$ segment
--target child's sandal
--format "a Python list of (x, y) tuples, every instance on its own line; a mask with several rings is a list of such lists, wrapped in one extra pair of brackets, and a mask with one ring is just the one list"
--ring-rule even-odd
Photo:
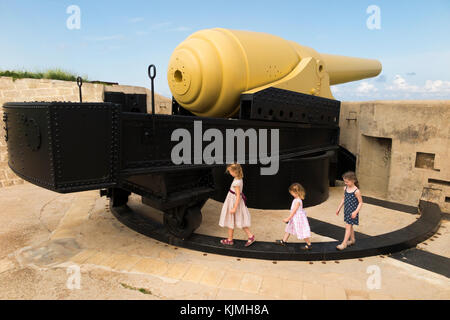
[(312, 246), (312, 244), (307, 244), (303, 246), (300, 248), (303, 250), (311, 250)]
[(281, 245), (286, 246), (287, 242), (286, 242), (282, 240), (278, 240), (274, 241), (277, 242), (275, 243)]
[(255, 240), (255, 235), (253, 235), (250, 239), (249, 237), (247, 243), (246, 241), (245, 247), (247, 247), (251, 245)]
[(340, 245), (336, 246), (337, 249), (341, 251), (347, 248), (347, 246), (343, 246), (341, 243)]
[(347, 246), (351, 246), (355, 244), (356, 241), (348, 241), (347, 244)]
[(219, 242), (224, 245), (228, 245), (230, 246), (234, 244), (233, 240), (223, 239)]

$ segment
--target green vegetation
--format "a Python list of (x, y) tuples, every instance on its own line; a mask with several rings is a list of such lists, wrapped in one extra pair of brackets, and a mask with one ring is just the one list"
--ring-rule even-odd
[(144, 288), (138, 288), (122, 283), (120, 283), (124, 288), (138, 291), (144, 294), (152, 294), (152, 292), (151, 291)]
[[(43, 72), (15, 71), (17, 70), (9, 71), (10, 70), (2, 71), (0, 69), (0, 76), (12, 77), (14, 81), (18, 79), (28, 78), (37, 79), (48, 79), (57, 80), (72, 81), (76, 81), (77, 76), (69, 72), (59, 69), (50, 69)], [(82, 77), (83, 82), (89, 82), (87, 77)]]

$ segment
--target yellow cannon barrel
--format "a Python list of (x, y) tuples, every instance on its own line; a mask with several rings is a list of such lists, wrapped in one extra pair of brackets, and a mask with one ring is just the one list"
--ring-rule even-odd
[(330, 80), (330, 85), (339, 84), (363, 79), (377, 76), (381, 71), (382, 67), (381, 64), (378, 60), (357, 58), (337, 55), (325, 54), (321, 54), (324, 61), (327, 66), (327, 70)]
[(170, 59), (167, 75), (170, 89), (177, 102), (185, 108), (198, 116), (219, 117), (229, 117), (239, 111), (240, 94), (255, 92), (270, 87), (274, 87), (333, 99), (329, 85), (358, 80), (375, 76), (381, 72), (381, 64), (376, 60), (321, 54), (313, 49), (276, 36), (264, 33), (217, 28), (197, 31), (176, 47)]

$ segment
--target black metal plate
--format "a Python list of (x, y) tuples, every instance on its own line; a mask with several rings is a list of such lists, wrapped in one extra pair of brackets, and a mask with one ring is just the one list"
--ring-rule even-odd
[[(267, 129), (269, 138), (271, 129), (279, 129), (279, 150), (280, 160), (305, 155), (310, 155), (322, 151), (337, 150), (339, 127), (334, 127), (306, 124), (273, 122), (249, 120), (235, 120), (215, 118), (206, 118), (170, 115), (151, 115), (125, 113), (121, 116), (123, 120), (122, 149), (122, 172), (125, 176), (152, 172), (188, 169), (211, 166), (204, 163), (194, 164), (196, 156), (194, 152), (194, 140), (196, 136), (194, 130), (194, 121), (201, 121), (202, 127), (202, 133), (209, 129), (218, 129), (225, 138), (227, 129), (241, 129), (245, 131), (249, 129)], [(192, 138), (191, 145), (191, 154), (192, 164), (186, 164), (174, 165), (171, 159), (171, 151), (178, 141), (171, 141), (172, 132), (180, 128), (187, 130)], [(246, 154), (246, 164), (249, 158), (249, 140), (246, 139), (245, 146)], [(201, 151), (211, 142), (202, 140)], [(223, 154), (226, 155), (226, 144), (224, 138), (223, 145)], [(237, 148), (235, 143), (235, 154)], [(270, 137), (268, 141), (270, 147)]]
[[(55, 185), (55, 174), (52, 147), (52, 133), (50, 124), (51, 116), (49, 104), (36, 103), (37, 104), (8, 104), (4, 105), (5, 125), (7, 129), (7, 137), (8, 161), (10, 168), (20, 176), (33, 183), (52, 189)], [(32, 134), (37, 135), (32, 138)]]
[(9, 103), (4, 106), (5, 113), (7, 118), (9, 164), (13, 171), (26, 180), (49, 189), (61, 192), (68, 192), (109, 187), (115, 184), (119, 157), (118, 138), (120, 133), (119, 118), (120, 106), (108, 103), (68, 103), (54, 102), (44, 103)]
[(340, 101), (315, 96), (282, 89), (271, 87), (252, 94), (245, 94), (241, 95), (240, 119), (266, 120), (282, 122), (294, 122), (301, 123), (318, 124), (330, 126), (338, 126), (339, 122), (340, 105)]

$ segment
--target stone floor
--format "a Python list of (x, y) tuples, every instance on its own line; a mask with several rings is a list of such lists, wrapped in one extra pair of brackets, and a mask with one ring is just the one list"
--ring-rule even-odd
[[(450, 299), (450, 278), (410, 265), (389, 257), (378, 256), (361, 259), (321, 262), (275, 261), (236, 258), (204, 253), (166, 245), (132, 231), (117, 221), (109, 211), (107, 199), (99, 197), (97, 191), (62, 195), (28, 184), (0, 189), (0, 299), (288, 299)], [(365, 204), (357, 231), (371, 235), (381, 234), (401, 228), (415, 221), (416, 216)], [(270, 241), (282, 237), (284, 226), (281, 220), (288, 215), (288, 210), (263, 211), (251, 209), (253, 231), (260, 240)], [(335, 211), (342, 195), (342, 187), (330, 189), (330, 197), (325, 203), (307, 209), (308, 216), (342, 226), (343, 216), (336, 217)], [(225, 237), (226, 231), (217, 226), (221, 203), (209, 199), (203, 211), (203, 224), (196, 232)], [(449, 258), (450, 222), (443, 221), (436, 237), (418, 245), (418, 248)], [(130, 203), (134, 209), (161, 219), (160, 213), (139, 203), (139, 197), (132, 195)], [(380, 277), (379, 288), (372, 288), (373, 270), (377, 270)], [(331, 239), (313, 234), (312, 242), (328, 241)], [(236, 237), (244, 239), (243, 232), (236, 232)]]

